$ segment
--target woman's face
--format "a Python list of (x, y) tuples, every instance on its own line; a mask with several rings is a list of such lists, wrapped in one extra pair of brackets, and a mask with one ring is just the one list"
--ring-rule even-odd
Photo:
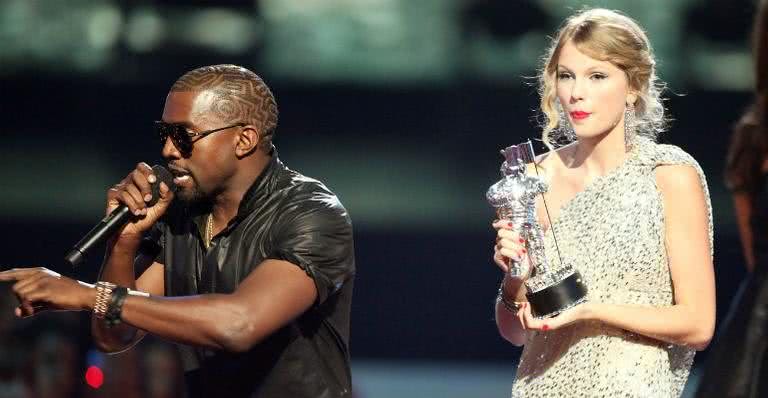
[(623, 120), (626, 103), (634, 103), (636, 97), (630, 91), (626, 74), (612, 63), (595, 59), (579, 51), (569, 40), (561, 49), (557, 65), (556, 90), (560, 103), (568, 117), (576, 135), (581, 139), (605, 136), (614, 130), (623, 135)]

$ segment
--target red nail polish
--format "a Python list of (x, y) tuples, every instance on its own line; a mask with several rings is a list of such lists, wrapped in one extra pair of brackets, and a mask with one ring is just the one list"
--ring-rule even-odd
[(545, 331), (549, 330), (549, 326), (546, 324), (545, 324), (542, 326), (542, 330)]
[(524, 239), (520, 238), (519, 237), (519, 242), (522, 243), (526, 242), (525, 241)]
[(522, 249), (522, 253), (525, 254), (527, 252), (526, 249)]
[(510, 221), (507, 225), (510, 227), (513, 227), (513, 223), (511, 222)]

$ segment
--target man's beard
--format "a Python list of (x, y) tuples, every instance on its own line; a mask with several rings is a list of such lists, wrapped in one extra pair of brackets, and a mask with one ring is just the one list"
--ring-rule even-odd
[(176, 192), (176, 198), (188, 206), (195, 206), (206, 203), (210, 202), (210, 198), (200, 189), (196, 182), (189, 188), (183, 188)]

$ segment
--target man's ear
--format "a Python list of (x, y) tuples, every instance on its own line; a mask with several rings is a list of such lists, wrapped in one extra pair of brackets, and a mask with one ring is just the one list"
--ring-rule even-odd
[(242, 158), (249, 155), (259, 147), (260, 141), (260, 135), (255, 126), (249, 125), (245, 125), (237, 136), (235, 153), (238, 158)]

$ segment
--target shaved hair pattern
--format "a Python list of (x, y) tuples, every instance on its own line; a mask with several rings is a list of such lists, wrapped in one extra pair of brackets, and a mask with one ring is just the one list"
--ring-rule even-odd
[(228, 64), (201, 67), (188, 72), (178, 79), (171, 88), (171, 92), (195, 92), (210, 91), (214, 93), (215, 100), (211, 107), (211, 111), (225, 123), (232, 124), (241, 122), (258, 126), (260, 135), (260, 146), (264, 148), (270, 147), (278, 121), (278, 111), (275, 99), (270, 89), (258, 75), (244, 67)]

